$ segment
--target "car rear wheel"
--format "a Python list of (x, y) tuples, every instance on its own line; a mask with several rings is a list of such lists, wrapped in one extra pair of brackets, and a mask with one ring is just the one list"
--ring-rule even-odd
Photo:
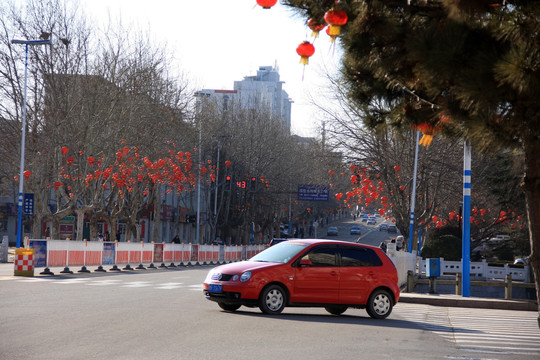
[(239, 309), (241, 305), (234, 304), (218, 303), (219, 307), (224, 310), (233, 312)]
[(372, 318), (379, 319), (383, 319), (389, 316), (392, 310), (393, 306), (393, 302), (391, 297), (389, 293), (385, 290), (380, 289), (374, 291), (370, 296), (367, 304), (366, 309), (368, 313)]
[(282, 312), (287, 302), (287, 295), (281, 286), (277, 285), (270, 285), (263, 289), (260, 295), (259, 300), (259, 308), (263, 313), (273, 315), (278, 314)]
[(329, 306), (325, 307), (325, 310), (329, 313), (335, 315), (340, 315), (345, 312), (348, 308), (347, 306), (337, 305), (333, 306)]

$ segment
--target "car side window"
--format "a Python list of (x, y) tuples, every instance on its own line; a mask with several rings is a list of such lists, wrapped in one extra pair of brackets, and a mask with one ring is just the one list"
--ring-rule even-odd
[(341, 261), (341, 266), (345, 267), (349, 267), (382, 266), (382, 262), (374, 250), (366, 248), (358, 247), (340, 247)]
[(311, 260), (311, 267), (328, 267), (337, 266), (337, 255), (338, 251), (337, 247), (333, 246), (332, 247), (326, 246), (319, 246), (310, 250), (308, 253), (301, 257), (301, 260)]

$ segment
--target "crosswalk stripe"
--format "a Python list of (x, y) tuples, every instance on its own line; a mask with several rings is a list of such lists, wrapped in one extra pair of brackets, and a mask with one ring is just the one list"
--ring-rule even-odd
[[(422, 328), (432, 332), (448, 341), (455, 343), (457, 347), (464, 350), (491, 353), (507, 353), (519, 355), (540, 355), (540, 331), (538, 327), (536, 312), (530, 312), (503, 310), (458, 308), (449, 308), (415, 304), (400, 304), (396, 309), (397, 316), (416, 323)], [(403, 311), (399, 310), (403, 306)]]

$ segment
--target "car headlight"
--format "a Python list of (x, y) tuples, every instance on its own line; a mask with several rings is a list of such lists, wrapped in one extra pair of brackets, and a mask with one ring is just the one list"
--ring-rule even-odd
[(242, 274), (240, 277), (240, 281), (243, 282), (247, 281), (251, 278), (251, 274), (252, 275), (250, 271), (247, 271), (243, 273)]

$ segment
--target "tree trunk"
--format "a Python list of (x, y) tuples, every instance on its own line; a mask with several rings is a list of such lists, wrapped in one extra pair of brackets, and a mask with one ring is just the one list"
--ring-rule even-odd
[(76, 240), (83, 240), (83, 234), (84, 220), (85, 210), (81, 209), (76, 209), (75, 212), (77, 216), (77, 229)]
[[(531, 249), (531, 253), (529, 259), (535, 280), (537, 299), (540, 299), (540, 156), (540, 140), (528, 138), (524, 140), (525, 166), (524, 180), (522, 186), (526, 196), (528, 223)], [(539, 305), (539, 311), (538, 324), (540, 328), (540, 302)]]
[(159, 234), (161, 226), (161, 205), (159, 197), (159, 194), (155, 194), (154, 197), (154, 206), (153, 229), (152, 227), (153, 232), (150, 238), (154, 243), (160, 243)]

